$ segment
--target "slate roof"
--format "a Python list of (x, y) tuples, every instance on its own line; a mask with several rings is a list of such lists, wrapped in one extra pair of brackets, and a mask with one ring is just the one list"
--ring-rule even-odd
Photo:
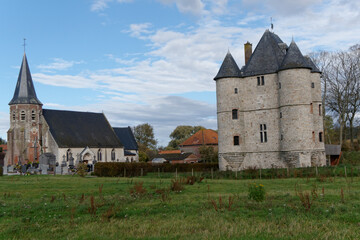
[(275, 34), (267, 30), (266, 30), (255, 49), (246, 65), (245, 66), (242, 75), (247, 76), (262, 75), (277, 72), (283, 60), (285, 53), (280, 46), (284, 44), (280, 38)]
[(312, 71), (310, 72), (322, 73), (314, 63), (311, 59), (310, 57), (306, 56), (304, 56), (306, 60), (309, 67), (311, 67)]
[(57, 110), (43, 109), (43, 115), (50, 129), (50, 131), (59, 148), (74, 148), (79, 147), (83, 148), (87, 146), (90, 148), (92, 147), (101, 148), (118, 148), (123, 146), (103, 113), (83, 112), (69, 111)]
[(341, 147), (342, 146), (338, 145), (325, 144), (325, 151), (326, 155), (340, 155), (341, 151)]
[(113, 128), (113, 129), (120, 141), (123, 145), (126, 151), (127, 150), (138, 150), (138, 146), (132, 131), (130, 127), (126, 127), (124, 128)]
[(209, 129), (202, 129), (197, 132), (180, 144), (180, 146), (184, 146), (203, 145), (218, 145), (218, 135), (216, 131)]
[(309, 61), (304, 57), (298, 47), (294, 41), (292, 41), (288, 49), (287, 50), (286, 56), (285, 56), (281, 65), (279, 69), (279, 71), (282, 70), (300, 68), (305, 68), (312, 69), (309, 65)]
[(170, 161), (183, 160), (187, 158), (194, 153), (172, 153), (170, 154), (159, 154), (154, 157), (154, 159), (159, 158), (163, 158), (167, 160), (168, 161)]
[(215, 80), (228, 77), (238, 77), (242, 78), (245, 77), (275, 73), (281, 70), (297, 68), (306, 68), (311, 69), (311, 72), (316, 72), (321, 73), (312, 61), (308, 58), (304, 57), (293, 40), (289, 47), (281, 40), (279, 36), (272, 32), (266, 30), (260, 40), (246, 65), (241, 68), (240, 73), (238, 73), (239, 68), (230, 53), (228, 53), (223, 62), (218, 73), (214, 79)]
[(226, 55), (220, 68), (215, 78), (213, 79), (216, 80), (221, 78), (232, 77), (241, 77), (241, 72), (239, 68), (234, 59), (229, 51), (228, 51), (227, 55)]
[(14, 94), (12, 99), (9, 103), (9, 105), (18, 104), (35, 104), (42, 105), (42, 104), (37, 97), (36, 94), (31, 75), (27, 60), (26, 55), (24, 54), (16, 86)]

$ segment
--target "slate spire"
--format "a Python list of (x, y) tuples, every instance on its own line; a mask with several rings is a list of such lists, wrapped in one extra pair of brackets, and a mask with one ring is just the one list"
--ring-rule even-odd
[(42, 104), (37, 97), (36, 94), (31, 75), (26, 56), (25, 52), (23, 58), (18, 78), (17, 83), (13, 97), (9, 104), (9, 105), (20, 104), (35, 104), (42, 105)]
[(309, 64), (308, 60), (304, 57), (298, 47), (294, 41), (293, 39), (287, 51), (283, 61), (279, 69), (280, 70), (290, 69), (297, 68), (307, 68), (312, 70), (312, 68)]
[(226, 55), (222, 64), (220, 68), (218, 73), (214, 79), (215, 80), (217, 80), (221, 78), (234, 77), (241, 77), (241, 72), (239, 68), (231, 54), (229, 50), (227, 54), (228, 55)]

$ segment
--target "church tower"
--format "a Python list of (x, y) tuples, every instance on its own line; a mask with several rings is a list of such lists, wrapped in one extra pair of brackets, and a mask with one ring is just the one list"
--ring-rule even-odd
[(32, 162), (38, 160), (40, 153), (41, 126), (40, 122), (40, 118), (42, 111), (42, 103), (37, 98), (30, 71), (25, 52), (24, 54), (22, 62), (15, 90), (13, 98), (9, 103), (10, 109), (10, 128), (8, 131), (8, 148), (7, 157), (9, 166), (19, 163), (24, 164), (28, 162)]

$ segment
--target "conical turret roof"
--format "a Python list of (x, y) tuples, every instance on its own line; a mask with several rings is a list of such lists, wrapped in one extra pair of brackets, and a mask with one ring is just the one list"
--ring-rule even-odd
[(220, 68), (218, 73), (214, 79), (215, 80), (217, 80), (221, 78), (236, 77), (241, 77), (241, 72), (239, 68), (231, 54), (229, 50), (227, 54), (228, 55), (226, 55), (222, 64)]
[(250, 58), (246, 64), (243, 70), (243, 76), (253, 76), (258, 75), (269, 74), (277, 72), (285, 55), (284, 51), (282, 50), (281, 45), (286, 45), (279, 37), (279, 36), (273, 33), (268, 30), (266, 30), (260, 40)]
[(18, 78), (16, 87), (13, 98), (12, 99), (9, 104), (9, 105), (18, 104), (35, 104), (42, 105), (42, 104), (37, 97), (36, 94), (31, 75), (26, 56), (25, 52), (23, 58)]
[(283, 70), (297, 68), (307, 68), (312, 70), (312, 67), (308, 65), (310, 64), (302, 54), (298, 47), (294, 41), (292, 41), (289, 47), (282, 63), (278, 71)]

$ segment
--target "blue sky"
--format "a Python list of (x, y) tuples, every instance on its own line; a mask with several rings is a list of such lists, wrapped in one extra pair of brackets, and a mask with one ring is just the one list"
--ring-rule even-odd
[(100, 112), (104, 112), (113, 127), (132, 126), (146, 122), (153, 125), (159, 145), (167, 145), (171, 131), (178, 125), (202, 125), (208, 128), (217, 129), (215, 84), (213, 80), (225, 55), (229, 49), (240, 67), (244, 64), (243, 45), (246, 41), (250, 41), (254, 48), (265, 30), (270, 27), (270, 17), (273, 17), (274, 31), (288, 45), (293, 37), (304, 54), (318, 50), (338, 51), (360, 42), (360, 1), (327, 0), (300, 0), (296, 1), (268, 0), (115, 0), (64, 0), (60, 1), (38, 0), (34, 1), (22, 0), (11, 0), (1, 2), (0, 15), (0, 78), (1, 84), (0, 105), (0, 137), (5, 138), (9, 125), (9, 102), (13, 95), (23, 54), (23, 38), (26, 38), (26, 52), (37, 94), (44, 108)]

